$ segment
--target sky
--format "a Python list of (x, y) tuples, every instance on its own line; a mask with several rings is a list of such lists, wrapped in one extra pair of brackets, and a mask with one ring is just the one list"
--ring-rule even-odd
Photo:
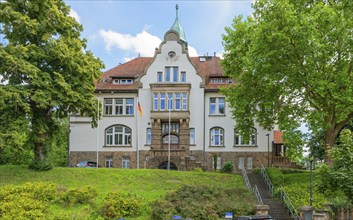
[(87, 46), (89, 50), (93, 52), (95, 56), (101, 59), (105, 65), (105, 71), (139, 56), (146, 57), (146, 56), (153, 57), (156, 46), (158, 47), (163, 38), (165, 33), (170, 29), (174, 22), (176, 15), (175, 5), (179, 4), (179, 19), (184, 29), (189, 46), (189, 56), (212, 55), (215, 53), (220, 56), (223, 54), (222, 38), (222, 34), (226, 34), (224, 28), (231, 26), (233, 20), (237, 15), (249, 16), (253, 11), (251, 7), (253, 0), (243, 0), (221, 1), (212, 0), (204, 1), (200, 0), (190, 1), (185, 0), (179, 1), (140, 1), (132, 0), (128, 1), (114, 0), (64, 0), (67, 5), (71, 7), (70, 15), (76, 19), (83, 27), (82, 37), (87, 38)]

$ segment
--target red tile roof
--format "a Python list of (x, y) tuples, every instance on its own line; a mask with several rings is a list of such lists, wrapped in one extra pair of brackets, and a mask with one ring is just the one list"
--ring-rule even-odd
[[(137, 90), (139, 85), (139, 78), (144, 75), (146, 69), (153, 61), (153, 57), (139, 57), (134, 59), (123, 64), (121, 64), (103, 73), (102, 78), (100, 82), (96, 84), (96, 91), (116, 91), (121, 90), (121, 92), (126, 91)], [(205, 88), (211, 90), (217, 90), (221, 86), (230, 85), (227, 82), (223, 83), (210, 83), (210, 77), (224, 77), (224, 72), (221, 67), (220, 63), (221, 59), (215, 56), (204, 56), (202, 57), (190, 57), (190, 61), (194, 66), (198, 74), (203, 78), (203, 82), (205, 82)], [(135, 78), (135, 83), (127, 85), (117, 84), (112, 84), (112, 78), (117, 78), (122, 78), (124, 77), (129, 78)]]
[(274, 133), (274, 143), (277, 144), (282, 144), (284, 143), (283, 138), (282, 139), (283, 133), (281, 131), (275, 130)]

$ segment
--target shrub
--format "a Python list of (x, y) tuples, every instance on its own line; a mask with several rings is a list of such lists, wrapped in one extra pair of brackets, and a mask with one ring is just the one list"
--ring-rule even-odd
[(38, 183), (26, 183), (22, 185), (16, 186), (6, 186), (0, 189), (0, 219), (45, 219), (46, 214), (49, 206), (48, 202), (55, 199), (57, 186), (52, 183), (40, 182)]
[(281, 170), (277, 168), (266, 168), (266, 170), (271, 180), (272, 184), (276, 187), (278, 187), (284, 184), (284, 176)]
[(140, 212), (140, 208), (142, 204), (141, 199), (135, 196), (128, 193), (124, 193), (119, 191), (117, 192), (110, 192), (105, 198), (103, 202), (103, 209), (102, 209), (104, 217), (109, 218), (119, 218), (124, 217), (135, 216), (139, 214)]
[(200, 219), (219, 219), (224, 216), (224, 212), (232, 212), (236, 215), (252, 214), (253, 206), (256, 202), (252, 194), (246, 188), (236, 188), (224, 189), (215, 187), (203, 186), (183, 186), (175, 192), (167, 194), (165, 198), (152, 203), (151, 219), (158, 220), (163, 220), (171, 218), (174, 215), (180, 215), (185, 218)]
[(71, 189), (68, 191), (63, 191), (60, 197), (60, 201), (65, 205), (88, 204), (92, 203), (93, 197), (94, 199), (97, 195), (97, 191), (94, 189), (90, 187), (82, 187), (84, 188), (79, 188)]
[(47, 171), (52, 169), (53, 167), (53, 166), (50, 162), (46, 160), (40, 161), (34, 160), (29, 166), (30, 169), (37, 171)]
[(204, 171), (200, 168), (194, 168), (194, 171), (197, 172), (202, 172)]
[(222, 172), (227, 173), (232, 173), (234, 168), (234, 165), (229, 161), (228, 161), (223, 165), (222, 170)]

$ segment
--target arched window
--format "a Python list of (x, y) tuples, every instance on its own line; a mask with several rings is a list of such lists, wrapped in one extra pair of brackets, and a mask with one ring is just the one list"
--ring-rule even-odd
[(224, 146), (224, 129), (220, 127), (215, 127), (210, 130), (210, 145), (213, 146)]
[(106, 129), (105, 135), (106, 141), (105, 139), (106, 146), (131, 146), (131, 134), (132, 132), (130, 128), (123, 125), (114, 125)]
[(257, 130), (254, 128), (252, 128), (252, 131), (249, 137), (247, 138), (242, 137), (237, 129), (234, 130), (234, 146), (256, 146), (257, 144)]

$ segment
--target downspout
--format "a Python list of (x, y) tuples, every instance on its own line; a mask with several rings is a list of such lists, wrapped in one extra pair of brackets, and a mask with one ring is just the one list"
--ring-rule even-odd
[(203, 148), (204, 162), (206, 165), (207, 168), (206, 150), (205, 152), (206, 148), (205, 133), (206, 132), (205, 128), (206, 130), (205, 120), (206, 122), (206, 99), (205, 88), (204, 91), (204, 95), (203, 116)]

